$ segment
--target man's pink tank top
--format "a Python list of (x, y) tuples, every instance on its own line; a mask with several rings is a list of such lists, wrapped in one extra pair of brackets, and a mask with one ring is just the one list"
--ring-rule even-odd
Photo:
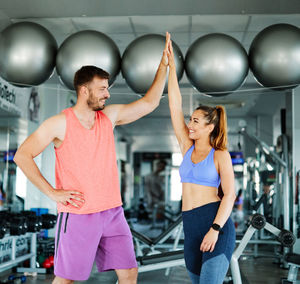
[(67, 190), (76, 190), (83, 193), (85, 201), (82, 207), (79, 209), (71, 205), (65, 206), (60, 203), (57, 204), (58, 212), (67, 212), (79, 214), (86, 214), (98, 212), (117, 207), (122, 205), (119, 182), (114, 140), (113, 129), (112, 124), (108, 117), (100, 111), (95, 112), (95, 122), (93, 128), (89, 130), (82, 126), (71, 107), (62, 111), (66, 114), (66, 129), (64, 141), (58, 148), (55, 148), (56, 160), (55, 166), (56, 182), (56, 188)]

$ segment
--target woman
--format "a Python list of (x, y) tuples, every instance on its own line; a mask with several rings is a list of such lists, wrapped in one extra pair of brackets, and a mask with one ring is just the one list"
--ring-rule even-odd
[[(183, 156), (183, 160), (179, 170), (183, 187), (182, 200), (182, 212), (185, 238), (184, 251), (186, 266), (193, 284), (214, 284), (223, 283), (235, 245), (235, 231), (233, 223), (229, 217), (235, 200), (234, 175), (230, 156), (226, 148), (227, 141), (226, 124), (226, 113), (222, 106), (211, 107), (207, 106), (200, 106), (193, 113), (188, 124), (185, 124), (182, 106), (182, 100), (176, 74), (173, 49), (170, 42), (168, 51), (169, 67), (168, 92), (172, 124)], [(218, 197), (218, 188), (220, 183), (224, 194), (222, 200)]]

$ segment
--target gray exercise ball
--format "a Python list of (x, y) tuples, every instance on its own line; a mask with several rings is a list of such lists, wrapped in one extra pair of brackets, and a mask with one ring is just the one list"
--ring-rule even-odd
[(227, 95), (240, 87), (245, 80), (249, 69), (247, 53), (241, 44), (235, 39), (230, 36), (223, 34), (215, 33), (213, 34), (209, 34), (199, 38), (189, 47), (185, 59), (185, 69), (188, 77), (193, 86), (197, 88), (198, 91), (213, 96), (222, 96)]
[[(133, 91), (139, 94), (145, 94), (150, 87), (153, 81), (162, 56), (165, 45), (165, 36), (157, 34), (147, 34), (136, 39), (128, 45), (122, 56), (122, 66), (121, 68), (123, 76), (130, 87)], [(173, 41), (173, 47), (176, 67), (176, 71), (179, 81), (183, 75), (184, 67), (183, 56), (178, 46)], [(164, 91), (167, 92), (167, 82)]]
[(112, 39), (106, 35), (100, 32), (91, 30), (85, 30), (73, 34), (66, 39), (59, 48), (56, 60), (56, 70), (62, 82), (70, 89), (74, 90), (73, 81), (75, 72), (85, 65), (94, 65), (106, 71), (110, 74), (109, 84), (112, 84), (120, 70), (121, 60), (119, 49)]
[(57, 51), (57, 44), (55, 39), (47, 29), (40, 25), (32, 22), (19, 22), (9, 26), (2, 31), (0, 39), (0, 76), (7, 81), (15, 85), (25, 86), (38, 85), (44, 82), (52, 75), (55, 64), (55, 59)]
[(250, 68), (258, 82), (265, 87), (280, 87), (281, 89), (294, 87), (300, 83), (300, 30), (298, 27), (288, 24), (276, 24), (268, 27), (258, 33), (251, 44), (249, 51), (249, 60)]

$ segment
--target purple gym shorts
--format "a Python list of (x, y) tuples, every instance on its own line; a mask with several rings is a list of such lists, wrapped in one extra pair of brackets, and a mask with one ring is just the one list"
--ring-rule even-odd
[(132, 237), (130, 230), (124, 215), (122, 206), (96, 213), (88, 214), (59, 213), (56, 230), (55, 248), (54, 269), (55, 275), (65, 279), (82, 281), (88, 279), (95, 260), (99, 272), (118, 269), (129, 269), (137, 266)]

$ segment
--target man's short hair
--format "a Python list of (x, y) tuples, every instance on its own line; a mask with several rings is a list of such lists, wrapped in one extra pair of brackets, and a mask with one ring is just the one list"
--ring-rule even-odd
[(76, 71), (73, 82), (75, 90), (78, 92), (80, 86), (81, 86), (92, 81), (95, 78), (93, 77), (98, 77), (102, 79), (109, 79), (109, 73), (102, 69), (98, 67), (91, 65), (86, 65), (88, 66), (83, 66), (78, 70)]

